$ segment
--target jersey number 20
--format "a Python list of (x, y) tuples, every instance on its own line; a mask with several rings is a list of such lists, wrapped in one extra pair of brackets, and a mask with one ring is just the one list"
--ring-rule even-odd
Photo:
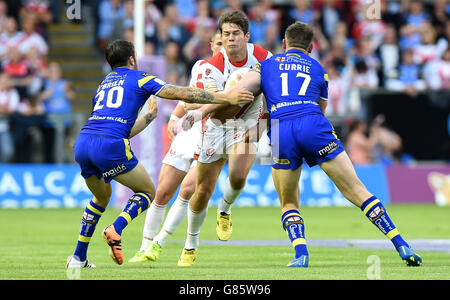
[[(303, 96), (306, 94), (306, 91), (310, 83), (311, 79), (310, 75), (300, 72), (298, 72), (296, 76), (296, 77), (300, 77), (304, 78), (304, 80), (298, 93), (298, 95)], [(289, 73), (285, 72), (280, 75), (280, 76), (282, 80), (282, 92), (281, 96), (289, 96), (288, 78), (288, 74)]]
[[(124, 90), (122, 86), (117, 86), (110, 89), (109, 90), (107, 94), (106, 103), (106, 107), (111, 108), (117, 108), (121, 106), (122, 104), (123, 97), (124, 93)], [(98, 92), (96, 96), (97, 100), (94, 107), (93, 111), (103, 108), (105, 104), (102, 103), (104, 99), (106, 94), (105, 90), (100, 90), (102, 91)]]

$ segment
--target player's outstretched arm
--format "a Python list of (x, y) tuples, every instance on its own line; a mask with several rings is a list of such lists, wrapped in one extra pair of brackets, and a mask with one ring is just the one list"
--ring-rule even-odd
[(244, 104), (253, 101), (254, 97), (252, 93), (243, 89), (234, 89), (226, 92), (220, 93), (213, 93), (205, 91), (199, 88), (191, 87), (183, 87), (167, 84), (162, 88), (158, 94), (159, 97), (171, 100), (181, 100), (189, 103), (212, 104), (210, 103), (223, 104), (221, 103), (235, 105), (240, 104)]
[(134, 125), (131, 130), (129, 138), (132, 138), (143, 130), (157, 117), (157, 113), (158, 107), (156, 98), (153, 94), (147, 101), (148, 108), (148, 112), (142, 116), (137, 119)]
[(238, 81), (238, 83), (231, 89), (242, 89), (247, 90), (251, 92), (255, 95), (257, 95), (261, 93), (261, 75), (258, 68), (251, 70), (244, 75), (242, 79)]

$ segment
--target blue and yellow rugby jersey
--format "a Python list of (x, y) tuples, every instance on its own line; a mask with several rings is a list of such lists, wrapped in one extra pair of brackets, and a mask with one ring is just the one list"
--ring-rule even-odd
[(309, 114), (322, 114), (318, 101), (321, 98), (328, 101), (328, 76), (326, 71), (320, 63), (303, 52), (298, 50), (290, 50), (282, 54), (275, 55), (270, 58), (263, 61), (257, 68), (261, 75), (261, 89), (265, 96), (268, 110), (272, 119), (292, 118)]
[(156, 77), (141, 71), (121, 67), (115, 69), (106, 76), (101, 82), (93, 99), (93, 109), (90, 117), (80, 133), (103, 135), (120, 138), (128, 138), (132, 128), (141, 109), (151, 95), (157, 95), (161, 89), (166, 83)]

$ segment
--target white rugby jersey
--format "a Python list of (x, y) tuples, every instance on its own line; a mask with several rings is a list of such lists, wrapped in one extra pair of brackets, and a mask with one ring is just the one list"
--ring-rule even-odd
[[(251, 68), (258, 63), (272, 56), (272, 53), (265, 49), (257, 45), (251, 43), (247, 43), (247, 57), (243, 62), (237, 63), (232, 63), (229, 59), (224, 48), (221, 49), (216, 55), (209, 59), (199, 63), (196, 84), (195, 86), (211, 92), (215, 92), (224, 90), (226, 82), (230, 75), (235, 71), (241, 68)], [(251, 103), (244, 105), (242, 109), (235, 117), (238, 118), (247, 110)]]

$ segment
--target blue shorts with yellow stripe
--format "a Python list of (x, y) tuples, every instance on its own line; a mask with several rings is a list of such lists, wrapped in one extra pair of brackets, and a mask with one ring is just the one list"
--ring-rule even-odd
[(310, 167), (332, 159), (345, 150), (344, 147), (337, 137), (331, 124), (327, 118), (321, 114), (308, 114), (297, 118), (281, 119), (272, 120), (270, 129), (268, 133), (272, 149), (272, 167), (276, 169), (287, 169), (296, 170), (302, 165), (303, 159)]
[(116, 176), (130, 171), (138, 165), (138, 161), (130, 147), (130, 143), (128, 139), (117, 138), (103, 135), (85, 134), (79, 134), (74, 145), (75, 159), (80, 166), (81, 170), (81, 174), (84, 178), (88, 178), (93, 175), (97, 176), (99, 178), (103, 178), (106, 183), (110, 182)]

